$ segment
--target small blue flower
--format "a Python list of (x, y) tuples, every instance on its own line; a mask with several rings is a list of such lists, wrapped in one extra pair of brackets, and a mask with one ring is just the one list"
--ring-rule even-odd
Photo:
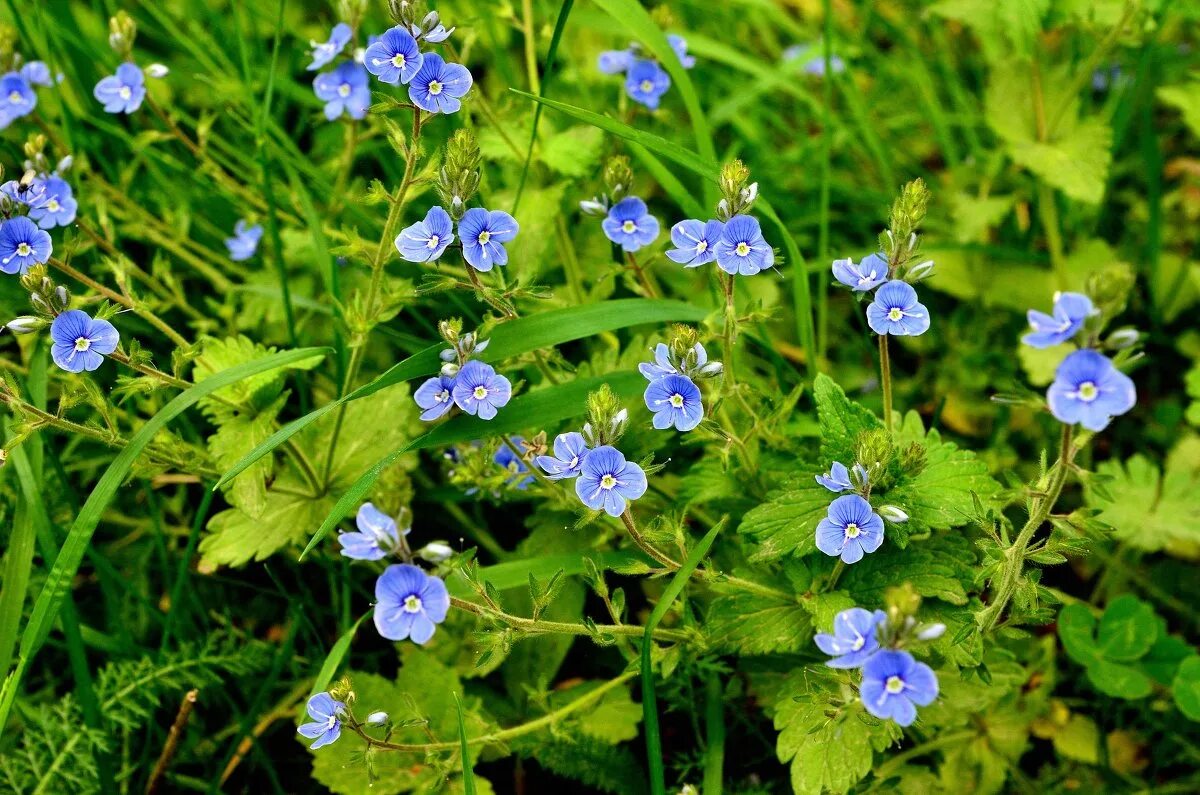
[[(522, 458), (518, 457), (507, 444), (502, 444), (497, 450), (493, 457), (493, 462), (514, 474), (505, 481), (510, 485), (514, 485), (518, 490), (525, 490), (537, 479), (531, 473), (521, 477), (522, 473), (529, 473), (529, 469)], [(520, 435), (510, 437), (511, 443), (519, 449), (524, 440)]]
[(307, 67), (307, 71), (315, 71), (331, 62), (345, 47), (352, 37), (353, 30), (347, 23), (339, 23), (331, 30), (329, 41), (321, 43), (314, 40), (310, 41), (312, 62)]
[(1122, 74), (1122, 70), (1119, 65), (1113, 64), (1106, 67), (1102, 67), (1094, 70), (1091, 81), (1092, 89), (1097, 92), (1106, 92), (1114, 84), (1120, 81)]
[(891, 280), (878, 289), (872, 302), (866, 310), (869, 327), (878, 334), (900, 336), (923, 334), (930, 326), (930, 318), (927, 308), (918, 302), (916, 290), (906, 282), (899, 280)]
[(600, 54), (598, 64), (600, 71), (606, 74), (621, 74), (626, 72), (632, 64), (635, 56), (631, 49), (605, 51)]
[(704, 412), (699, 388), (686, 376), (673, 374), (651, 382), (645, 390), (644, 399), (646, 405), (653, 413), (653, 428), (663, 430), (673, 426), (679, 431), (685, 432), (693, 429), (703, 420)]
[(411, 101), (420, 108), (431, 113), (455, 113), (461, 108), (460, 99), (467, 94), (471, 87), (473, 80), (469, 71), (462, 65), (446, 62), (437, 53), (426, 53), (420, 69), (409, 85), (409, 96)]
[(391, 84), (409, 84), (419, 71), (424, 59), (413, 36), (401, 26), (395, 26), (384, 33), (365, 49), (364, 64), (369, 72), (377, 77), (381, 82)]
[(59, 176), (51, 176), (41, 181), (41, 197), (36, 206), (30, 206), (29, 218), (37, 222), (41, 229), (46, 230), (56, 227), (65, 227), (75, 220), (77, 209), (77, 201), (69, 184)]
[(443, 253), (448, 245), (454, 240), (453, 223), (448, 213), (439, 206), (434, 206), (427, 213), (425, 219), (406, 228), (395, 238), (395, 246), (404, 259), (411, 262), (425, 262), (437, 260)]
[(648, 380), (652, 382), (669, 375), (677, 374), (678, 372), (671, 360), (669, 347), (664, 343), (658, 343), (655, 348), (655, 361), (651, 363), (647, 362), (639, 363), (638, 368), (642, 375)]
[(579, 432), (568, 432), (557, 436), (553, 444), (554, 456), (543, 455), (537, 457), (536, 462), (550, 480), (568, 479), (578, 477), (581, 473), (581, 466), (589, 451), (586, 439)]
[(825, 663), (829, 667), (839, 669), (851, 669), (861, 667), (880, 647), (876, 634), (876, 627), (886, 621), (886, 615), (882, 610), (870, 611), (856, 607), (839, 612), (833, 622), (834, 634), (818, 633), (813, 640), (823, 653), (835, 657)]
[[(823, 77), (825, 73), (825, 63), (823, 53), (813, 54), (818, 51), (819, 44), (793, 45), (783, 51), (783, 60), (788, 61), (806, 59), (802, 66), (802, 71), (808, 75)], [(836, 54), (831, 54), (830, 65), (833, 73), (838, 74), (844, 72), (846, 65), (844, 59)]]
[(648, 489), (648, 482), (642, 469), (636, 464), (626, 461), (623, 455), (612, 446), (602, 445), (589, 452), (582, 462), (580, 476), (576, 482), (576, 494), (586, 506), (594, 510), (602, 509), (611, 516), (619, 517), (625, 509), (626, 501), (640, 498)]
[(346, 708), (345, 702), (336, 701), (327, 693), (322, 692), (312, 696), (307, 703), (307, 713), (315, 722), (302, 724), (296, 729), (304, 738), (315, 739), (310, 748), (314, 750), (336, 741), (340, 737), (341, 723), (339, 716)]
[(686, 40), (681, 36), (677, 34), (667, 34), (668, 43), (675, 52), (682, 66), (686, 69), (690, 69), (694, 67), (696, 59), (688, 54), (688, 48)]
[(20, 76), (24, 78), (31, 87), (35, 85), (48, 86), (53, 85), (53, 80), (50, 69), (46, 63), (42, 61), (30, 61), (23, 65), (19, 71)]
[(671, 239), (676, 248), (666, 252), (666, 256), (673, 261), (690, 268), (699, 266), (713, 261), (716, 257), (715, 247), (720, 238), (725, 225), (717, 220), (702, 221), (689, 219), (676, 223), (671, 230)]
[(872, 553), (880, 547), (884, 538), (884, 522), (872, 509), (867, 501), (858, 494), (839, 496), (830, 504), (826, 518), (820, 521), (816, 529), (816, 547), (828, 556), (839, 557), (847, 564), (857, 563), (867, 553)]
[(111, 323), (102, 319), (94, 319), (81, 310), (69, 310), (58, 315), (51, 324), (50, 333), (53, 342), (51, 352), (53, 361), (63, 370), (74, 373), (96, 370), (103, 361), (103, 357), (116, 351), (119, 340), (119, 333)]
[(49, 233), (41, 229), (27, 217), (18, 216), (5, 221), (0, 228), (0, 271), (7, 274), (22, 274), (31, 267), (46, 262), (51, 256), (53, 250), (52, 241)]
[(352, 61), (346, 61), (331, 71), (319, 73), (314, 79), (313, 86), (316, 97), (325, 103), (324, 114), (328, 120), (333, 121), (345, 113), (353, 119), (361, 119), (365, 117), (371, 103), (371, 95), (367, 72), (362, 66)]
[(837, 281), (849, 287), (856, 292), (867, 292), (888, 280), (889, 263), (886, 258), (879, 254), (871, 254), (864, 258), (860, 264), (855, 266), (851, 258), (836, 260), (832, 263), (832, 272)]
[(482, 272), (490, 271), (494, 265), (505, 266), (508, 260), (508, 254), (503, 244), (509, 242), (515, 238), (519, 230), (518, 222), (508, 213), (501, 211), (489, 211), (482, 208), (472, 208), (465, 213), (459, 223), (458, 234), (463, 246), (463, 255), (468, 264)]
[(95, 99), (102, 103), (106, 112), (131, 114), (139, 108), (146, 94), (143, 72), (135, 63), (125, 62), (118, 67), (114, 75), (102, 78), (96, 85), (93, 92)]
[(259, 225), (248, 226), (246, 220), (239, 220), (235, 223), (234, 236), (224, 240), (230, 256), (233, 261), (243, 261), (249, 259), (255, 254), (263, 233), (263, 227)]
[(13, 180), (9, 180), (0, 185), (0, 193), (14, 203), (26, 206), (31, 213), (35, 210), (40, 209), (46, 200), (46, 186), (44, 180), (36, 178), (28, 182)]
[(902, 727), (910, 726), (916, 718), (916, 706), (926, 706), (933, 702), (938, 694), (938, 684), (936, 675), (928, 665), (916, 661), (908, 652), (886, 649), (872, 656), (863, 666), (860, 693), (863, 703), (868, 712), (881, 719), (890, 719)]
[(457, 27), (452, 27), (448, 29), (442, 24), (438, 22), (427, 31), (423, 31), (423, 25), (428, 23), (431, 15), (426, 15), (421, 24), (413, 24), (411, 27), (411, 32), (413, 36), (430, 43), (438, 43), (447, 40)]
[(1133, 380), (1118, 370), (1108, 358), (1094, 350), (1086, 349), (1072, 352), (1058, 366), (1055, 379), (1047, 393), (1049, 408), (1055, 418), (1066, 424), (1081, 424), (1091, 431), (1102, 431), (1114, 417), (1128, 412), (1136, 403), (1136, 389)]
[(656, 61), (641, 59), (635, 59), (627, 70), (625, 87), (626, 92), (630, 98), (652, 110), (658, 109), (661, 97), (669, 90), (671, 82), (668, 74)]
[(1081, 329), (1088, 317), (1096, 313), (1092, 301), (1084, 294), (1069, 292), (1055, 294), (1052, 316), (1036, 310), (1028, 310), (1027, 317), (1032, 331), (1021, 338), (1023, 343), (1035, 348), (1048, 348), (1070, 340)]
[[(815, 476), (816, 482), (834, 493), (850, 490), (854, 488), (848, 468), (839, 462), (833, 462), (830, 472)], [(854, 468), (860, 473), (862, 482), (866, 484), (866, 470), (857, 463)]]
[[(338, 540), (342, 547), (341, 554), (351, 559), (364, 560), (379, 560), (396, 551), (400, 545), (400, 532), (395, 520), (380, 511), (372, 504), (368, 502), (362, 505), (356, 514), (356, 522), (359, 532), (339, 533)], [(402, 534), (407, 535), (412, 529), (407, 527)]]
[(32, 112), (37, 103), (37, 97), (27, 78), (16, 72), (9, 72), (0, 78), (0, 129), (6, 128), (11, 122)]
[(749, 276), (771, 267), (774, 262), (774, 251), (763, 237), (758, 220), (750, 216), (738, 215), (731, 218), (725, 225), (720, 239), (717, 243), (715, 253), (718, 266), (727, 273)]
[(609, 240), (621, 246), (624, 251), (634, 252), (651, 243), (659, 233), (659, 220), (649, 214), (645, 201), (636, 197), (626, 197), (609, 209), (607, 216), (602, 223), (602, 227)]
[(418, 406), (423, 409), (420, 419), (424, 421), (431, 421), (444, 415), (454, 406), (453, 393), (455, 378), (439, 375), (425, 381), (414, 393), (414, 398)]
[(433, 635), (438, 624), (445, 620), (450, 604), (450, 599), (446, 586), (440, 578), (426, 574), (421, 568), (408, 564), (390, 565), (377, 580), (375, 592), (374, 624), (382, 637), (395, 641), (410, 639), (419, 645), (425, 644)]
[(485, 420), (489, 420), (495, 417), (499, 408), (507, 404), (511, 396), (512, 390), (511, 384), (507, 378), (496, 373), (494, 368), (477, 360), (471, 360), (465, 364), (456, 376), (453, 391), (453, 397), (456, 405), (465, 412)]

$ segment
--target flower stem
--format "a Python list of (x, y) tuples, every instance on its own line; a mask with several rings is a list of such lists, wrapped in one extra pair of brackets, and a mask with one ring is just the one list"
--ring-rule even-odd
[(723, 348), (724, 370), (727, 386), (731, 388), (735, 387), (734, 362), (733, 351), (737, 333), (736, 322), (735, 295), (735, 276), (731, 274), (721, 274), (721, 279), (724, 291), (725, 301)]
[(657, 289), (650, 280), (648, 275), (643, 267), (641, 266), (633, 252), (626, 252), (626, 259), (628, 264), (635, 274), (639, 283), (649, 298), (656, 298), (660, 297)]
[(165, 335), (178, 347), (186, 348), (191, 345), (187, 340), (153, 312), (136, 303), (129, 297), (108, 288), (92, 279), (65, 262), (56, 258), (51, 257), (47, 262), (57, 270), (83, 284), (116, 303), (132, 311)]
[(883, 420), (885, 427), (888, 431), (892, 431), (892, 384), (890, 368), (890, 360), (888, 342), (888, 335), (878, 335), (880, 361), (881, 384), (883, 404)]
[[(481, 616), (495, 619), (517, 629), (533, 634), (553, 634), (586, 635), (596, 634), (590, 626), (580, 623), (559, 622), (528, 618), (512, 615), (492, 608), (455, 597), (451, 597), (451, 605), (465, 611)], [(644, 626), (621, 624), (604, 625), (598, 624), (593, 626), (598, 633), (635, 637), (643, 637), (645, 630)], [(692, 634), (684, 630), (654, 629), (654, 639), (672, 642), (686, 642), (695, 638)]]

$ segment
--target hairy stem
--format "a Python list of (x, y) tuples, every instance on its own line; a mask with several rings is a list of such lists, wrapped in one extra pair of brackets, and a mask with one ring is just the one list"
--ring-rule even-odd
[(886, 429), (890, 432), (892, 428), (892, 383), (890, 367), (890, 360), (888, 342), (888, 335), (878, 335), (882, 395), (883, 403), (883, 421)]
[(47, 263), (62, 273), (94, 290), (106, 298), (132, 311), (144, 319), (165, 335), (177, 346), (183, 348), (189, 347), (190, 343), (163, 320), (154, 313), (137, 303), (127, 296), (110, 289), (92, 279), (64, 261), (51, 257)]
[[(499, 610), (455, 597), (450, 597), (451, 605), (467, 612), (500, 621), (514, 628), (533, 634), (551, 634), (590, 635), (595, 634), (592, 627), (579, 623), (559, 622), (528, 618), (512, 615)], [(606, 625), (596, 624), (593, 629), (600, 633), (641, 638), (644, 634), (645, 628), (639, 625), (617, 624)], [(685, 642), (695, 639), (693, 634), (682, 630), (656, 629), (653, 636), (656, 640), (672, 642)]]

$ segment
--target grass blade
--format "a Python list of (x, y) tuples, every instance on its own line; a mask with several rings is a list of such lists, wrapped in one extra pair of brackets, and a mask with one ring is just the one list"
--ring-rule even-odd
[(470, 762), (469, 748), (462, 705), (459, 694), (454, 694), (456, 704), (460, 745), (462, 760), (461, 758), (464, 791), (465, 795), (475, 795), (476, 789), (472, 766)]
[(329, 686), (348, 651), (352, 641), (360, 625), (373, 612), (373, 608), (362, 615), (335, 643), (327, 655), (317, 675), (309, 696), (327, 691)]

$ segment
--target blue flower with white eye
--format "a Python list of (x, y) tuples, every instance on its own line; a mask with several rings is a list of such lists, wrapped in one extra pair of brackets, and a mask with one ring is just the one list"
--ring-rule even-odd
[(5, 221), (0, 228), (0, 271), (7, 274), (23, 274), (32, 266), (44, 263), (50, 259), (53, 250), (52, 241), (49, 233), (41, 229), (27, 217), (18, 216)]
[(697, 267), (713, 261), (716, 257), (715, 247), (720, 238), (725, 225), (717, 220), (702, 221), (691, 219), (677, 222), (671, 229), (671, 239), (676, 248), (666, 252), (666, 256), (673, 261), (689, 268)]
[(77, 209), (77, 201), (69, 184), (59, 176), (51, 176), (41, 181), (41, 196), (35, 207), (31, 205), (28, 217), (36, 222), (41, 229), (46, 230), (56, 227), (65, 227), (75, 220)]
[(1128, 412), (1136, 403), (1136, 389), (1133, 381), (1114, 366), (1111, 360), (1096, 351), (1086, 349), (1072, 352), (1057, 367), (1055, 379), (1047, 393), (1048, 408), (1056, 419), (1067, 424), (1080, 424), (1089, 430), (1102, 431), (1114, 417)]
[[(837, 493), (855, 488), (849, 471), (846, 466), (838, 462), (833, 462), (830, 471), (822, 475), (815, 476), (816, 482), (832, 492)], [(868, 482), (868, 472), (862, 465), (856, 463), (853, 468), (861, 484), (865, 486)]]
[(465, 213), (459, 223), (458, 232), (463, 248), (463, 255), (468, 264), (482, 272), (490, 271), (494, 265), (505, 266), (509, 257), (503, 244), (512, 241), (519, 231), (519, 223), (508, 213), (499, 210), (491, 211), (481, 208), (472, 208)]
[(930, 319), (928, 311), (924, 305), (918, 302), (918, 297), (914, 288), (906, 282), (899, 280), (891, 280), (878, 289), (872, 302), (866, 310), (869, 327), (879, 335), (913, 336), (922, 334), (930, 328)]
[(654, 241), (659, 232), (659, 220), (650, 214), (644, 200), (636, 197), (626, 197), (611, 207), (601, 225), (609, 240), (619, 245), (627, 252), (634, 252)]
[(424, 421), (431, 421), (444, 415), (454, 406), (453, 393), (455, 378), (444, 375), (439, 375), (425, 381), (414, 393), (414, 398), (417, 404), (423, 411), (419, 418)]
[(630, 98), (652, 110), (656, 110), (659, 106), (661, 97), (667, 92), (671, 83), (669, 75), (656, 61), (641, 59), (635, 59), (629, 67), (626, 76), (625, 89)]
[(647, 407), (653, 414), (653, 428), (663, 430), (673, 426), (679, 431), (684, 432), (692, 430), (702, 421), (704, 413), (700, 390), (690, 379), (682, 375), (672, 374), (651, 382), (647, 387), (644, 394), (644, 400)]
[(902, 727), (910, 726), (916, 718), (916, 706), (927, 706), (937, 698), (939, 688), (936, 675), (928, 665), (916, 661), (908, 652), (886, 649), (872, 656), (863, 666), (860, 696), (865, 707), (869, 713), (880, 719), (890, 719)]
[(454, 239), (452, 220), (447, 212), (439, 206), (434, 206), (427, 213), (424, 219), (404, 229), (396, 238), (394, 242), (399, 253), (406, 260), (412, 262), (427, 262), (437, 260)]
[(409, 639), (422, 646), (431, 639), (438, 625), (446, 618), (450, 604), (450, 598), (445, 584), (440, 578), (429, 575), (420, 568), (410, 564), (390, 565), (377, 580), (375, 592), (376, 598), (373, 619), (380, 636), (395, 641)]
[(719, 268), (732, 275), (754, 275), (772, 266), (774, 262), (774, 250), (764, 239), (758, 220), (750, 216), (736, 215), (727, 222), (716, 245), (715, 256)]
[(667, 39), (669, 44), (674, 51), (684, 69), (689, 69), (693, 68), (696, 62), (695, 57), (688, 54), (688, 46), (686, 40), (681, 36), (677, 34), (668, 34)]
[(315, 739), (310, 748), (314, 750), (334, 742), (339, 738), (341, 730), (341, 716), (347, 705), (343, 702), (334, 700), (328, 693), (318, 693), (309, 699), (306, 710), (313, 722), (302, 724), (296, 729), (304, 738)]
[[(341, 554), (351, 559), (364, 560), (379, 560), (397, 551), (400, 546), (401, 533), (394, 519), (378, 510), (371, 502), (362, 504), (356, 515), (357, 532), (339, 533), (338, 540), (342, 547)], [(411, 532), (411, 528), (405, 528), (403, 532), (404, 536)]]
[(423, 62), (418, 72), (409, 84), (409, 96), (411, 101), (420, 108), (431, 113), (455, 113), (461, 108), (460, 99), (467, 94), (473, 83), (472, 76), (465, 66), (446, 62), (437, 53), (426, 53), (423, 58)]
[(324, 112), (327, 119), (332, 121), (340, 117), (344, 113), (357, 120), (365, 117), (371, 104), (371, 95), (368, 76), (364, 67), (352, 61), (346, 61), (331, 71), (319, 73), (314, 79), (313, 86), (316, 97), (325, 103)]
[(224, 240), (232, 261), (243, 261), (249, 259), (255, 254), (263, 233), (263, 227), (259, 225), (248, 225), (245, 220), (239, 220), (235, 223), (234, 236)]
[(456, 405), (465, 412), (485, 420), (489, 420), (495, 417), (499, 408), (507, 404), (512, 394), (511, 384), (507, 378), (496, 373), (493, 367), (477, 360), (471, 360), (462, 367), (456, 376), (452, 393)]
[(600, 54), (598, 61), (598, 69), (605, 74), (623, 74), (628, 70), (634, 61), (635, 55), (631, 48), (623, 50), (615, 50), (605, 51)]
[(40, 208), (46, 199), (46, 188), (44, 180), (36, 178), (28, 182), (15, 180), (9, 180), (0, 185), (0, 193), (14, 203), (26, 206), (30, 213)]
[(52, 343), (51, 353), (53, 361), (63, 370), (74, 373), (96, 370), (102, 364), (104, 356), (114, 352), (119, 342), (119, 333), (108, 320), (94, 319), (81, 310), (68, 310), (55, 317), (50, 328)]
[(652, 382), (669, 375), (677, 374), (678, 371), (671, 360), (669, 347), (664, 343), (658, 343), (654, 349), (655, 361), (638, 363), (639, 372), (648, 380)]
[(314, 40), (310, 41), (312, 62), (306, 67), (307, 71), (315, 71), (330, 63), (345, 47), (349, 42), (353, 33), (352, 29), (347, 23), (338, 23), (331, 31), (329, 40), (323, 43)]
[(886, 258), (879, 254), (871, 254), (864, 258), (859, 265), (855, 265), (851, 258), (836, 260), (832, 263), (832, 272), (837, 281), (849, 287), (856, 292), (867, 292), (888, 280), (889, 264)]
[[(520, 490), (526, 490), (536, 479), (534, 475), (528, 474), (530, 470), (523, 459), (514, 453), (512, 449), (506, 444), (502, 444), (497, 450), (493, 457), (493, 462), (513, 474), (505, 482)], [(519, 449), (524, 441), (523, 436), (510, 437), (511, 444)]]
[(1097, 314), (1092, 302), (1085, 294), (1069, 292), (1055, 294), (1054, 303), (1051, 316), (1036, 310), (1028, 310), (1027, 316), (1030, 327), (1034, 330), (1022, 337), (1022, 343), (1035, 348), (1048, 348), (1070, 340), (1083, 326), (1088, 317)]
[(23, 65), (19, 71), (20, 76), (24, 78), (29, 85), (52, 86), (54, 81), (50, 70), (47, 64), (42, 61), (30, 61)]
[(146, 95), (146, 91), (143, 72), (135, 63), (125, 62), (118, 67), (114, 75), (102, 78), (96, 85), (93, 92), (94, 97), (103, 104), (105, 112), (114, 114), (119, 113), (131, 114), (139, 108)]
[(32, 112), (37, 103), (37, 97), (27, 78), (17, 72), (9, 72), (0, 78), (0, 129), (6, 128), (11, 122)]
[(865, 554), (875, 552), (881, 545), (884, 538), (884, 522), (872, 509), (867, 501), (858, 494), (837, 497), (829, 506), (826, 518), (821, 520), (816, 529), (816, 545), (819, 550), (832, 557), (840, 557), (843, 562), (849, 564), (858, 562)]
[(839, 612), (833, 622), (833, 634), (819, 633), (814, 637), (814, 641), (821, 651), (835, 658), (825, 662), (828, 667), (839, 669), (851, 669), (860, 667), (881, 648), (876, 635), (876, 628), (886, 621), (886, 615), (881, 609), (873, 612), (856, 607)]
[(578, 477), (581, 473), (581, 467), (584, 459), (590, 452), (585, 438), (579, 432), (568, 432), (557, 436), (553, 444), (553, 456), (546, 455), (538, 456), (536, 462), (550, 480), (568, 479)]
[(382, 82), (389, 84), (409, 84), (418, 73), (423, 63), (424, 59), (413, 36), (401, 26), (395, 26), (384, 33), (367, 47), (364, 56), (364, 64), (367, 70)]
[(644, 472), (636, 463), (627, 462), (622, 453), (607, 444), (591, 450), (584, 458), (580, 466), (580, 475), (576, 482), (576, 494), (586, 506), (594, 510), (603, 510), (611, 516), (618, 517), (625, 511), (626, 502), (642, 497), (649, 485)]

